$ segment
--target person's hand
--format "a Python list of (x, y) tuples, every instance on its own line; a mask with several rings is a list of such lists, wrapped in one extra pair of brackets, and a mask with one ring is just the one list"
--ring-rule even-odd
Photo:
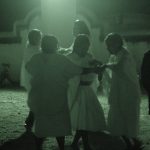
[(102, 64), (103, 63), (95, 59), (91, 60), (93, 61), (89, 61), (89, 65), (97, 67), (97, 66), (101, 66)]
[(104, 71), (106, 69), (107, 65), (108, 64), (104, 64), (100, 66), (101, 70)]
[(100, 74), (104, 71), (107, 66), (107, 65), (104, 64), (95, 68), (95, 73)]

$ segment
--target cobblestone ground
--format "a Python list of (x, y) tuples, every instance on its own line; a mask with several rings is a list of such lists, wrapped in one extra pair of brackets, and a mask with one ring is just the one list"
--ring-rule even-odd
[[(13, 139), (18, 137), (25, 131), (23, 126), (24, 122), (29, 110), (26, 104), (27, 95), (25, 91), (18, 89), (14, 90), (9, 90), (3, 89), (5, 90), (0, 90), (0, 145), (2, 145), (2, 144), (10, 139)], [(146, 96), (142, 96), (141, 108), (140, 123), (140, 133), (139, 137), (143, 140), (146, 145), (145, 149), (143, 150), (150, 150), (150, 116), (147, 115), (148, 110), (147, 107), (147, 98)], [(57, 149), (57, 145), (55, 139), (51, 138), (50, 138), (45, 142), (44, 147), (45, 150), (55, 150)], [(107, 117), (108, 110), (108, 106), (106, 97), (102, 96), (99, 96), (99, 99), (103, 107), (106, 117)], [(72, 140), (72, 136), (70, 136), (66, 138), (66, 145), (69, 145), (71, 145), (70, 144)], [(67, 146), (66, 146), (66, 149), (71, 149)]]

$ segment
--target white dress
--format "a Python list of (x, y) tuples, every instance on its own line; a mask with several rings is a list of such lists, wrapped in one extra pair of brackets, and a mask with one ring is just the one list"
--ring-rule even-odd
[(110, 90), (109, 99), (108, 98), (110, 107), (108, 117), (108, 127), (111, 134), (116, 135), (125, 135), (128, 137), (135, 137), (138, 135), (139, 125), (140, 105), (140, 89), (139, 82), (137, 76), (135, 63), (131, 55), (126, 49), (122, 49), (117, 55), (114, 64), (111, 64), (109, 68), (112, 70), (112, 77)]
[(28, 71), (32, 76), (31, 83), (31, 91), (29, 92), (28, 105), (32, 112), (34, 112), (35, 118), (35, 125), (34, 130), (36, 136), (41, 137), (53, 137), (70, 135), (71, 133), (71, 126), (70, 115), (68, 105), (67, 94), (68, 84), (68, 80), (74, 76), (80, 74), (82, 70), (81, 68), (75, 65), (64, 56), (59, 54), (48, 54), (40, 53), (35, 55), (31, 58), (31, 60), (27, 63), (26, 67)]
[(30, 83), (31, 75), (27, 72), (25, 68), (25, 64), (30, 60), (32, 56), (40, 52), (40, 50), (39, 46), (34, 46), (28, 45), (26, 49), (24, 50), (22, 63), (21, 70), (21, 74), (20, 85), (23, 87), (29, 92), (31, 87)]
[[(70, 109), (72, 126), (73, 130), (79, 130), (98, 131), (104, 130), (106, 129), (106, 125), (105, 121), (104, 114), (102, 107), (100, 104), (95, 91), (96, 91), (97, 87), (95, 83), (99, 83), (94, 81), (96, 80), (97, 81), (98, 79), (96, 74), (94, 73), (88, 73), (90, 74), (79, 75), (81, 76), (76, 76), (76, 78), (71, 79), (70, 82), (70, 88), (77, 86), (76, 90), (74, 90), (74, 96), (70, 96), (69, 101), (71, 101), (70, 104)], [(68, 54), (69, 59), (76, 64), (81, 66), (84, 67), (89, 67), (89, 61), (93, 60), (92, 59), (90, 55), (88, 54), (83, 58), (79, 58), (76, 54), (72, 53), (69, 56)], [(82, 85), (79, 83), (83, 81), (92, 83), (89, 85)], [(96, 86), (93, 88), (92, 82)], [(70, 90), (69, 88), (68, 93)]]

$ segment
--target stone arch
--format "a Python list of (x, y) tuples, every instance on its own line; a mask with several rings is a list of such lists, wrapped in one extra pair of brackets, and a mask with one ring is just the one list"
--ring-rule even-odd
[(12, 32), (8, 32), (0, 33), (0, 43), (3, 44), (10, 44), (17, 43), (21, 43), (22, 39), (21, 36), (21, 32), (24, 28), (25, 29), (29, 28), (29, 26), (32, 20), (36, 17), (41, 15), (41, 8), (35, 8), (31, 10), (25, 17), (25, 18), (22, 19), (15, 22), (13, 26), (13, 30)]

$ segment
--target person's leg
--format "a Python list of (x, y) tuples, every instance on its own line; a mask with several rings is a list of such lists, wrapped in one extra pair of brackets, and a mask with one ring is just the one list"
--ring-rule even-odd
[(84, 150), (91, 150), (88, 139), (88, 131), (84, 130), (82, 132), (81, 130), (82, 137), (84, 148)]
[(78, 144), (79, 140), (82, 136), (81, 132), (79, 131), (81, 130), (76, 130), (76, 132), (72, 143), (71, 146), (74, 150), (78, 150), (79, 149)]
[(134, 144), (133, 145), (133, 146), (132, 150), (142, 150), (146, 147), (145, 146), (141, 140), (134, 138), (132, 138)]
[(36, 149), (37, 150), (42, 150), (42, 148), (45, 138), (43, 138), (35, 137)]
[(64, 136), (60, 137), (56, 137), (57, 142), (60, 150), (64, 150), (65, 138)]
[(32, 111), (29, 111), (29, 113), (25, 121), (25, 125), (24, 125), (26, 129), (26, 131), (31, 131), (33, 126), (34, 120), (34, 115)]
[(138, 139), (134, 138), (129, 138), (125, 136), (122, 136), (123, 139), (127, 146), (126, 150), (143, 150), (145, 146), (144, 145), (142, 141)]

